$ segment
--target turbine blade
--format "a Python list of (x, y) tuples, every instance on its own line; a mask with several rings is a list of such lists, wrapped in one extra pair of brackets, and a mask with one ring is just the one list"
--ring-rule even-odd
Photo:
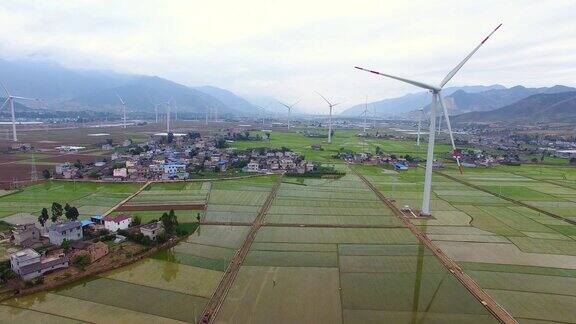
[(120, 101), (122, 105), (125, 105), (125, 103), (122, 98), (121, 98), (119, 94), (116, 93), (116, 95)]
[(317, 91), (314, 91), (327, 103), (328, 103), (329, 106), (332, 106), (332, 104), (321, 94)]
[(31, 98), (16, 96), (12, 96), (13, 99), (24, 100), (40, 101), (40, 99), (36, 98)]
[(440, 89), (441, 88), (417, 81), (412, 80), (387, 74), (382, 73), (380, 72), (367, 69), (360, 67), (355, 66), (355, 68), (360, 70), (379, 75), (394, 79), (410, 84), (414, 85), (418, 87), (434, 91), (439, 91)]
[(9, 98), (10, 96), (10, 94), (8, 90), (2, 81), (1, 83), (0, 81), (0, 84), (6, 93)]
[(297, 105), (301, 100), (300, 99), (298, 100), (291, 105), (290, 104), (290, 108), (291, 108)]
[(451, 70), (441, 82), (439, 87), (442, 88), (445, 84), (449, 82), (450, 80), (475, 53), (489, 38), (491, 36), (502, 26), (502, 22), (478, 45), (455, 67)]
[(0, 107), (0, 112), (8, 102), (10, 100), (9, 96)]
[[(438, 96), (438, 100), (443, 112), (449, 133), (450, 138), (453, 150), (456, 151), (456, 148), (453, 135), (448, 112), (445, 105), (442, 97), (440, 92)], [(463, 170), (460, 162), (460, 158), (458, 156), (454, 157), (456, 158), (457, 164), (461, 174), (463, 173)]]

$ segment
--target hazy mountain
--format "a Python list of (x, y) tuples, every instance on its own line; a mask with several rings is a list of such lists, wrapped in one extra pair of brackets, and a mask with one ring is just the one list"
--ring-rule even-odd
[(530, 96), (510, 105), (505, 106), (491, 111), (467, 113), (451, 117), (454, 123), (470, 123), (479, 122), (483, 123), (490, 122), (517, 123), (563, 122), (576, 122), (576, 91), (568, 91), (570, 92), (552, 93), (543, 93)]
[(132, 81), (137, 76), (131, 75), (127, 75), (106, 71), (98, 71), (76, 70), (70, 69), (51, 63), (31, 61), (8, 61), (0, 59), (0, 71), (2, 71), (2, 77), (1, 81), (6, 85), (12, 94), (21, 96), (42, 98), (48, 104), (59, 101), (68, 100), (78, 96), (101, 90), (108, 88), (122, 85)]
[(195, 87), (194, 89), (206, 94), (218, 100), (226, 106), (236, 111), (246, 115), (259, 113), (259, 108), (254, 105), (243, 98), (237, 95), (230, 91), (216, 87), (210, 86)]
[[(430, 103), (431, 97), (430, 92), (419, 92), (409, 94), (395, 98), (391, 98), (369, 103), (369, 110), (376, 111), (376, 114), (380, 116), (387, 116), (400, 115), (427, 105)], [(450, 95), (457, 91), (461, 90), (467, 93), (475, 93), (490, 90), (505, 89), (505, 87), (500, 85), (492, 85), (490, 86), (474, 86), (450, 87), (443, 90), (443, 94), (446, 96)], [(364, 104), (360, 104), (347, 109), (340, 114), (344, 116), (357, 116), (361, 115), (364, 109)]]
[[(215, 98), (205, 93), (189, 87), (158, 77), (153, 77), (143, 76), (126, 85), (107, 89), (81, 96), (75, 98), (62, 104), (61, 108), (66, 109), (82, 110), (86, 109), (115, 110), (120, 111), (121, 105), (118, 95), (124, 100), (129, 111), (154, 112), (154, 104), (161, 104), (169, 101), (180, 111), (194, 113), (203, 114), (210, 108), (217, 108), (219, 114), (237, 114), (237, 111), (228, 107)], [(166, 109), (164, 105), (159, 108), (162, 112)]]
[[(551, 94), (571, 91), (575, 91), (576, 89), (564, 86), (557, 85), (552, 87), (532, 88), (528, 88), (521, 86), (517, 86), (507, 89), (493, 89), (481, 92), (474, 93), (470, 93), (464, 90), (459, 90), (445, 97), (445, 101), (451, 115), (455, 115), (475, 111), (487, 111), (492, 110), (506, 106), (533, 95), (538, 94)], [(429, 111), (430, 104), (424, 109)]]
[[(33, 61), (10, 61), (0, 60), (0, 69), (5, 78), (0, 80), (5, 82), (11, 94), (42, 99), (42, 108), (57, 110), (73, 110), (120, 111), (121, 106), (116, 94), (124, 98), (129, 111), (154, 112), (154, 105), (171, 100), (179, 111), (204, 114), (211, 107), (217, 109), (219, 114), (232, 114), (236, 115), (249, 114), (254, 111), (254, 106), (244, 99), (227, 90), (209, 86), (193, 88), (182, 85), (163, 78), (148, 76), (123, 74), (106, 71), (84, 70), (69, 69), (52, 63)], [(31, 108), (38, 108), (32, 104)]]

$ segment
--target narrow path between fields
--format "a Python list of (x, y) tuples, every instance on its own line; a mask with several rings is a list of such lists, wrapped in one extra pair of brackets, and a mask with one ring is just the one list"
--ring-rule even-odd
[(262, 226), (264, 218), (270, 208), (275, 197), (280, 187), (283, 177), (282, 173), (273, 187), (254, 221), (252, 222), (250, 230), (240, 248), (235, 254), (218, 285), (205, 307), (199, 320), (199, 323), (213, 323), (229, 291), (233, 284), (241, 266), (245, 260), (246, 257), (260, 227)]
[(447, 270), (451, 273), (470, 291), (472, 295), (482, 303), (490, 313), (491, 313), (502, 323), (518, 323), (513, 317), (486, 292), (470, 277), (459, 267), (457, 263), (450, 258), (433, 242), (414, 225), (405, 215), (368, 180), (359, 172), (353, 168), (349, 168), (377, 195), (379, 199), (389, 207), (399, 219), (401, 219), (406, 226), (420, 241), (424, 245), (431, 250)]
[(439, 171), (434, 171), (435, 173), (445, 177), (456, 182), (492, 195), (497, 197), (508, 201), (520, 206), (525, 207), (546, 215), (566, 222), (571, 224), (576, 225), (576, 221), (564, 217), (531, 205), (524, 203), (520, 201), (503, 195), (486, 189), (468, 182), (464, 180), (454, 177)]

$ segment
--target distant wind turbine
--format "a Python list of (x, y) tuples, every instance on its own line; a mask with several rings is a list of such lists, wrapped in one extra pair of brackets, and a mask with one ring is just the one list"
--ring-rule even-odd
[(123, 128), (126, 128), (126, 106), (125, 102), (119, 94), (117, 93), (116, 95), (120, 101), (122, 105), (123, 111)]
[(334, 104), (327, 100), (323, 95), (316, 91), (317, 94), (328, 104), (329, 108), (329, 119), (328, 138), (328, 142), (329, 144), (332, 143), (332, 111), (333, 107), (337, 106), (338, 105), (342, 103), (334, 103)]
[(460, 164), (459, 157), (454, 141), (448, 114), (442, 98), (441, 92), (443, 88), (457, 73), (462, 67), (490, 37), (500, 28), (502, 24), (500, 24), (483, 40), (457, 65), (451, 70), (437, 86), (431, 85), (421, 82), (387, 74), (359, 67), (354, 67), (360, 70), (387, 77), (419, 87), (429, 90), (432, 94), (432, 98), (430, 122), (426, 165), (424, 189), (421, 215), (425, 216), (430, 215), (430, 201), (433, 161), (434, 155), (434, 147), (436, 127), (436, 107), (439, 105), (442, 109), (444, 114), (452, 145), (454, 151), (453, 154), (455, 157), (461, 173), (462, 173), (462, 168)]
[(262, 120), (262, 125), (264, 128), (265, 124), (265, 117), (266, 109), (264, 107), (258, 106), (256, 105), (257, 109), (258, 107), (261, 112)]
[(420, 146), (420, 142), (421, 128), (421, 124), (424, 113), (424, 109), (422, 108), (419, 109), (418, 118), (418, 123), (417, 140), (417, 146)]
[(281, 102), (279, 102), (279, 103), (288, 109), (288, 130), (290, 130), (291, 116), (291, 112), (292, 108), (301, 100), (299, 100), (290, 105), (285, 104)]
[(16, 142), (19, 140), (17, 138), (16, 123), (14, 107), (14, 100), (23, 100), (40, 101), (39, 99), (35, 98), (30, 98), (15, 96), (11, 95), (7, 88), (6, 87), (3, 83), (0, 83), (6, 94), (6, 99), (4, 103), (0, 107), (0, 112), (8, 102), (9, 106), (10, 105), (11, 114), (12, 128), (13, 137), (13, 141)]

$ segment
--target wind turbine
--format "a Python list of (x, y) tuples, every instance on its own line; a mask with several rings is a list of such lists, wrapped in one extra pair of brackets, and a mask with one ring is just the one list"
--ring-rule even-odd
[(285, 104), (281, 102), (279, 102), (279, 103), (288, 109), (288, 130), (290, 130), (291, 115), (291, 111), (292, 109), (300, 100), (299, 100), (290, 105)]
[(502, 24), (500, 24), (485, 38), (457, 65), (446, 75), (439, 85), (430, 85), (425, 83), (383, 73), (359, 67), (354, 67), (360, 70), (387, 77), (419, 87), (429, 90), (432, 94), (432, 99), (429, 134), (424, 187), (421, 215), (426, 216), (430, 215), (430, 201), (432, 174), (435, 135), (436, 129), (436, 107), (439, 105), (442, 109), (444, 114), (452, 145), (454, 151), (453, 154), (455, 157), (461, 173), (462, 169), (454, 142), (453, 136), (446, 107), (443, 102), (441, 94), (442, 89), (457, 73), (462, 67), (490, 37), (500, 28)]
[(332, 111), (333, 107), (338, 105), (341, 103), (334, 103), (334, 104), (327, 100), (323, 95), (316, 91), (317, 94), (328, 104), (329, 108), (329, 120), (328, 139), (328, 144), (332, 143)]
[(262, 117), (262, 125), (264, 128), (265, 124), (265, 117), (266, 109), (264, 107), (258, 106), (256, 104), (256, 107), (260, 109)]
[(367, 113), (368, 107), (367, 98), (366, 100), (365, 107), (363, 113), (364, 117), (363, 130), (364, 135), (366, 135), (367, 125)]
[(418, 123), (417, 140), (417, 146), (420, 146), (420, 142), (421, 128), (421, 124), (422, 118), (424, 114), (424, 109), (422, 108), (419, 109), (418, 119)]
[(35, 98), (29, 98), (11, 95), (7, 88), (6, 87), (3, 83), (0, 83), (2, 87), (6, 93), (6, 97), (7, 97), (4, 103), (0, 107), (0, 112), (6, 104), (9, 103), (11, 111), (12, 129), (13, 137), (13, 141), (16, 142), (19, 140), (17, 138), (16, 123), (14, 107), (14, 100), (25, 100), (40, 101), (39, 99)]
[(122, 105), (123, 109), (123, 128), (126, 128), (126, 105), (124, 101), (120, 95), (116, 93), (116, 95), (120, 101)]
[(171, 106), (171, 101), (167, 101), (169, 102), (166, 102), (167, 110), (167, 114), (166, 125), (167, 131), (166, 129), (167, 136), (170, 131), (170, 124)]

